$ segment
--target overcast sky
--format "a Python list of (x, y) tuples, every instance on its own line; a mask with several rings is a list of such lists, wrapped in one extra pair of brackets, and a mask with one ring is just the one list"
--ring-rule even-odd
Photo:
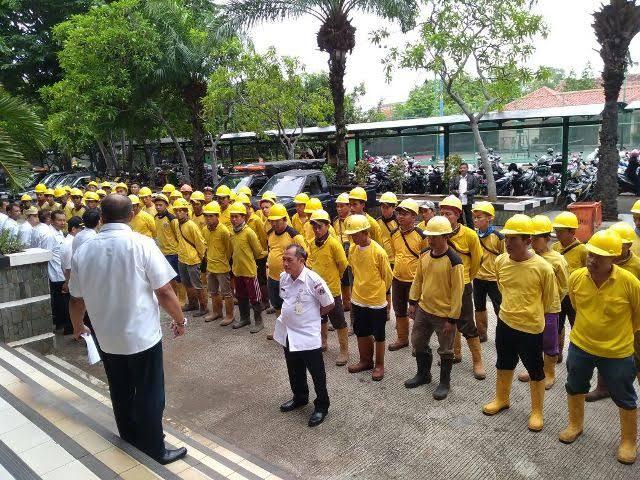
[[(537, 41), (536, 51), (531, 60), (532, 66), (548, 65), (581, 72), (588, 61), (598, 73), (602, 65), (592, 27), (592, 14), (602, 4), (602, 0), (540, 0), (537, 9), (544, 17), (549, 30), (548, 38)], [(352, 21), (356, 29), (356, 47), (348, 59), (345, 83), (348, 90), (364, 81), (367, 93), (362, 102), (367, 107), (374, 106), (381, 100), (386, 103), (406, 100), (409, 91), (414, 85), (422, 83), (426, 78), (426, 74), (408, 70), (395, 71), (391, 84), (386, 82), (381, 62), (384, 50), (370, 44), (369, 35), (371, 31), (386, 24), (375, 17), (356, 13)], [(273, 45), (281, 55), (296, 56), (302, 59), (311, 72), (326, 70), (328, 55), (318, 50), (316, 42), (316, 33), (319, 27), (318, 22), (309, 16), (295, 21), (261, 24), (253, 29), (252, 37), (258, 50), (263, 51)], [(636, 62), (640, 61), (640, 41), (637, 37), (631, 44), (632, 59)], [(397, 27), (391, 27), (397, 34), (393, 36), (400, 45), (404, 39)], [(637, 66), (630, 70), (636, 72), (640, 70)]]

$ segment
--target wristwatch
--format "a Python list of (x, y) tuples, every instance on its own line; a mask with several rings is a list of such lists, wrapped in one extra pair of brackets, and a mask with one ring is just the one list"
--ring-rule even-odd
[(176, 323), (177, 326), (182, 327), (186, 327), (188, 322), (186, 317), (184, 318), (183, 319), (183, 323), (181, 324)]

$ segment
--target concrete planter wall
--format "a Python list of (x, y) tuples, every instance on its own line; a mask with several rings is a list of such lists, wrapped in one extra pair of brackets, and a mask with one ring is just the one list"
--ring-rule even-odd
[(29, 249), (23, 252), (0, 257), (0, 342), (13, 342), (44, 334), (51, 334), (53, 329), (52, 322), (47, 266), (51, 256), (51, 252), (41, 249)]

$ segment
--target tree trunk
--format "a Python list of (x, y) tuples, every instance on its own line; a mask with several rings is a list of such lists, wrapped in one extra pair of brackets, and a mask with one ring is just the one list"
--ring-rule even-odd
[[(334, 116), (336, 132), (335, 138), (337, 154), (333, 165), (336, 170), (336, 182), (339, 184), (347, 184), (347, 169), (346, 134), (346, 127), (344, 105), (345, 92), (344, 83), (344, 78), (346, 67), (346, 51), (334, 51), (330, 52), (329, 65), (329, 83), (334, 106)], [(333, 157), (327, 160), (332, 163)]]
[(214, 141), (212, 134), (209, 134), (211, 145), (211, 156), (212, 178), (212, 186), (215, 186), (218, 182), (218, 164), (217, 149), (223, 133), (218, 133)]
[(190, 118), (192, 129), (192, 140), (193, 156), (192, 160), (193, 174), (193, 183), (194, 189), (200, 189), (203, 187), (204, 179), (204, 158), (205, 154), (204, 139), (205, 134), (201, 118), (201, 110), (199, 101), (197, 105), (192, 105), (191, 108)]
[(183, 171), (183, 178), (186, 183), (190, 183), (189, 165), (187, 161), (185, 153), (178, 140), (173, 129), (167, 121), (159, 110), (156, 110), (158, 117), (166, 129), (170, 137), (179, 156)]
[(121, 128), (121, 165), (123, 170), (127, 167), (127, 163), (126, 160), (127, 156), (126, 141), (126, 137), (125, 130)]
[(155, 160), (150, 144), (149, 140), (145, 138), (143, 142), (144, 152), (146, 161), (149, 166), (149, 180), (150, 186), (153, 190), (156, 186), (156, 171)]
[(488, 201), (493, 202), (497, 201), (497, 194), (495, 182), (493, 174), (493, 170), (488, 157), (488, 152), (481, 137), (479, 127), (478, 120), (473, 116), (470, 120), (470, 126), (473, 133), (477, 148), (480, 155), (485, 174), (487, 181), (487, 193)]
[(116, 166), (114, 157), (108, 152), (102, 140), (96, 140), (96, 142), (104, 160), (105, 164), (105, 170), (108, 177), (114, 177), (116, 173)]

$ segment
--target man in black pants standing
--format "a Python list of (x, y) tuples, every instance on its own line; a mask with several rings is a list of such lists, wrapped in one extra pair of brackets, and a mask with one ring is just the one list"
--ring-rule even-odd
[(464, 217), (464, 222), (468, 228), (474, 229), (474, 226), (472, 212), (472, 206), (474, 202), (474, 198), (478, 188), (478, 183), (477, 179), (473, 174), (469, 173), (469, 167), (467, 163), (461, 163), (459, 169), (459, 175), (455, 175), (450, 182), (450, 193), (459, 198), (462, 204), (462, 209)]
[(178, 300), (170, 284), (176, 274), (152, 239), (134, 233), (127, 224), (132, 218), (132, 204), (128, 197), (120, 195), (109, 195), (102, 201), (101, 210), (103, 226), (99, 234), (89, 239), (75, 251), (72, 261), (69, 288), (71, 296), (70, 311), (76, 339), (89, 330), (82, 321), (86, 310), (89, 315), (99, 343), (109, 385), (114, 414), (120, 436), (160, 463), (166, 464), (184, 457), (186, 453), (185, 447), (169, 451), (165, 446), (163, 438), (162, 416), (165, 404), (163, 364), (159, 304), (171, 316), (174, 337), (184, 335), (186, 324)]

